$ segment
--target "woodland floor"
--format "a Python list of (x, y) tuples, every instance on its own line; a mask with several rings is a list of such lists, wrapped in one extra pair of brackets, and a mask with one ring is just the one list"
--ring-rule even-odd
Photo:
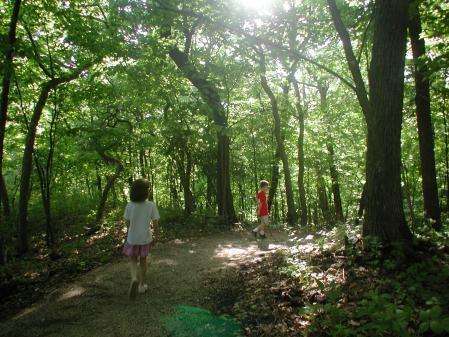
[(28, 308), (6, 321), (0, 323), (0, 336), (16, 337), (63, 336), (121, 336), (168, 336), (160, 319), (172, 313), (177, 304), (201, 307), (207, 306), (205, 299), (207, 292), (205, 285), (206, 276), (214, 271), (259, 259), (267, 253), (286, 248), (288, 244), (288, 235), (283, 232), (275, 232), (269, 240), (257, 241), (247, 232), (234, 232), (213, 235), (196, 239), (178, 240), (156, 245), (150, 257), (150, 264), (147, 279), (151, 291), (141, 296), (133, 303), (128, 300), (127, 294), (130, 277), (127, 263), (125, 259), (99, 267), (71, 282), (60, 286), (42, 301)]

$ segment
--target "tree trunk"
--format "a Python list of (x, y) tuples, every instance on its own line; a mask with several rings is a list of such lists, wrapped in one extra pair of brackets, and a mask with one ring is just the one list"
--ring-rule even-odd
[[(3, 216), (7, 219), (9, 218), (11, 214), (10, 207), (9, 197), (5, 180), (3, 175), (1, 175), (0, 178), (0, 202), (2, 206), (3, 210)], [(0, 216), (1, 218), (1, 213)]]
[(401, 138), (403, 99), (404, 95), (404, 77), (408, 0), (402, 0), (393, 1), (387, 0), (377, 0), (374, 16), (374, 36), (369, 80), (370, 88), (370, 110), (367, 120), (367, 145), (366, 168), (367, 202), (363, 232), (365, 236), (371, 235), (389, 243), (404, 242), (410, 242), (412, 237), (410, 230), (406, 224), (403, 207), (403, 201), (401, 185)]
[(293, 78), (293, 85), (294, 91), (296, 98), (296, 105), (297, 115), (299, 127), (299, 131), (297, 143), (298, 163), (298, 186), (299, 196), (300, 218), (302, 226), (307, 226), (307, 221), (308, 217), (306, 196), (304, 184), (304, 174), (305, 170), (304, 163), (304, 130), (305, 126), (304, 121), (304, 110), (301, 103), (301, 96), (299, 88), (297, 81)]
[(28, 219), (28, 202), (30, 194), (30, 183), (32, 168), (32, 160), (34, 148), (37, 127), (44, 107), (48, 98), (49, 93), (54, 87), (47, 81), (42, 87), (38, 101), (35, 106), (32, 117), (29, 124), (28, 131), (25, 142), (25, 147), (23, 155), (20, 185), (19, 204), (18, 232), (19, 240), (19, 248), (18, 246), (19, 255), (26, 253), (28, 249), (27, 223)]
[(96, 214), (95, 227), (94, 225), (93, 232), (97, 229), (103, 219), (107, 201), (109, 193), (114, 186), (116, 181), (124, 170), (124, 166), (119, 160), (108, 155), (103, 151), (98, 151), (99, 154), (104, 162), (109, 165), (114, 165), (116, 168), (114, 174), (107, 177), (106, 184), (102, 192)]
[(401, 242), (409, 244), (412, 236), (405, 220), (401, 184), (401, 142), (402, 114), (404, 90), (404, 77), (408, 0), (375, 0), (374, 13), (374, 27), (372, 53), (369, 77), (369, 98), (358, 62), (353, 51), (348, 31), (343, 22), (335, 0), (327, 0), (332, 19), (337, 32), (343, 44), (348, 67), (354, 80), (354, 89), (363, 112), (367, 123), (366, 192), (367, 201), (363, 231), (364, 236), (374, 236), (386, 243)]
[[(155, 181), (153, 165), (152, 153), (150, 149), (148, 152), (148, 161), (147, 165), (149, 173), (150, 185), (149, 200), (155, 200)], [(147, 160), (144, 161), (147, 162)]]
[(14, 2), (5, 49), (5, 56), (3, 66), (4, 72), (2, 82), (2, 89), (0, 105), (0, 197), (0, 201), (3, 206), (3, 214), (8, 220), (10, 213), (9, 200), (7, 190), (3, 176), (3, 166), (4, 144), (5, 133), (7, 118), (7, 114), (9, 99), (10, 84), (13, 70), (13, 60), (14, 46), (16, 39), (16, 30), (19, 14), (21, 4), (21, 0), (15, 0)]
[(361, 195), (359, 200), (359, 204), (356, 221), (354, 222), (357, 224), (359, 224), (360, 219), (362, 219), (366, 205), (366, 183), (364, 183)]
[(187, 215), (191, 215), (195, 211), (195, 206), (193, 194), (191, 190), (191, 175), (193, 164), (190, 154), (186, 149), (184, 152), (185, 155), (181, 156), (178, 152), (178, 158), (176, 161), (183, 191), (184, 203), (184, 211)]
[(290, 169), (288, 158), (285, 148), (284, 139), (281, 130), (281, 122), (279, 112), (278, 104), (275, 96), (268, 84), (265, 74), (265, 62), (263, 54), (261, 55), (260, 65), (262, 69), (262, 73), (260, 76), (262, 88), (270, 99), (271, 108), (274, 121), (274, 130), (278, 153), (283, 166), (285, 191), (287, 204), (287, 221), (289, 225), (295, 225), (296, 221), (296, 215)]
[(344, 219), (342, 205), (339, 182), (338, 173), (335, 162), (335, 155), (333, 145), (333, 140), (331, 134), (331, 123), (329, 119), (329, 115), (327, 99), (327, 94), (328, 88), (326, 84), (318, 83), (318, 89), (320, 96), (320, 107), (322, 112), (324, 116), (326, 127), (327, 132), (326, 139), (326, 144), (330, 174), (332, 185), (332, 190), (335, 212), (336, 220), (343, 223)]
[(177, 208), (179, 205), (179, 201), (176, 177), (174, 173), (174, 164), (172, 160), (167, 163), (167, 172), (169, 183), (170, 194), (171, 206), (173, 208)]
[(218, 214), (226, 225), (232, 224), (236, 220), (230, 181), (230, 139), (227, 133), (228, 128), (226, 114), (216, 87), (195, 68), (189, 60), (186, 52), (181, 51), (176, 47), (172, 47), (169, 52), (171, 58), (187, 79), (195, 86), (210, 109), (210, 112), (217, 127), (217, 196)]
[(449, 212), (449, 141), (448, 137), (449, 129), (447, 123), (447, 114), (444, 106), (443, 109), (443, 114), (444, 132), (444, 136), (445, 152), (444, 150), (445, 156), (445, 190), (446, 206), (445, 208), (446, 212)]
[[(52, 252), (55, 243), (51, 217), (51, 178), (52, 177), (48, 176), (50, 168), (49, 167), (43, 168), (40, 163), (35, 153), (34, 157), (39, 180), (42, 202), (43, 207), (45, 216), (46, 240), (47, 248)], [(52, 153), (49, 153), (49, 156), (52, 156)], [(49, 163), (49, 161), (46, 162)]]
[(402, 170), (404, 189), (405, 195), (410, 214), (410, 221), (412, 230), (414, 233), (416, 223), (415, 219), (414, 210), (414, 202), (412, 194), (410, 187), (410, 183), (408, 177), (408, 171), (405, 164), (404, 163), (402, 164), (403, 172)]
[(317, 195), (319, 203), (320, 208), (322, 212), (323, 219), (326, 223), (327, 224), (332, 224), (334, 223), (329, 205), (328, 199), (325, 182), (320, 169), (316, 166), (317, 182)]
[(44, 108), (50, 92), (61, 84), (68, 82), (76, 78), (85, 68), (82, 68), (59, 78), (54, 78), (46, 82), (42, 86), (41, 91), (28, 127), (28, 131), (26, 136), (22, 162), (20, 186), (19, 205), (18, 228), (19, 244), (18, 249), (19, 255), (25, 254), (28, 250), (27, 222), (28, 220), (28, 203), (30, 195), (30, 184), (32, 169), (32, 160), (37, 128)]
[(146, 169), (144, 158), (145, 157), (145, 153), (143, 149), (139, 149), (139, 162), (140, 174), (142, 178), (147, 178), (147, 174)]
[(434, 228), (441, 229), (441, 213), (440, 209), (436, 176), (434, 145), (434, 136), (431, 117), (430, 94), (430, 84), (427, 75), (428, 68), (422, 60), (426, 52), (424, 39), (420, 37), (422, 30), (418, 5), (417, 1), (410, 6), (411, 12), (411, 16), (409, 22), (409, 34), (411, 43), (414, 65), (415, 91), (415, 98), (417, 122), (422, 182), (422, 187), (425, 213), (427, 218), (432, 219)]
[(254, 182), (254, 186), (256, 190), (257, 190), (259, 186), (258, 175), (258, 164), (256, 156), (256, 143), (253, 129), (251, 132), (251, 136), (252, 156), (253, 172)]

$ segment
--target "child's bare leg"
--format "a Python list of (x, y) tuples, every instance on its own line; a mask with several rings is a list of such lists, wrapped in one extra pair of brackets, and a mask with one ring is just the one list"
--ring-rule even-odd
[(137, 263), (138, 261), (137, 257), (132, 257), (131, 256), (130, 261), (131, 283), (129, 291), (129, 296), (132, 301), (136, 298), (138, 287), (138, 278), (137, 273), (138, 273), (137, 269), (138, 269)]
[(137, 281), (138, 278), (137, 273), (138, 268), (137, 265), (137, 261), (138, 263), (137, 257), (133, 257), (135, 256), (131, 257), (130, 258), (130, 264), (131, 280), (133, 281)]
[(261, 218), (259, 233), (261, 236), (265, 237), (268, 225), (268, 222), (266, 217), (262, 217), (264, 218)]
[(258, 236), (256, 235), (260, 232), (261, 228), (261, 223), (260, 218), (258, 218), (257, 225), (252, 231), (255, 236)]
[(140, 286), (143, 286), (145, 282), (145, 280), (147, 269), (147, 257), (140, 257), (140, 265), (139, 282)]

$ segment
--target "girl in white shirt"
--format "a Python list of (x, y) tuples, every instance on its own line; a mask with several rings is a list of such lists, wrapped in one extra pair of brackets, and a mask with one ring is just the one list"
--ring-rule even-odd
[(160, 216), (157, 208), (154, 202), (148, 200), (150, 184), (148, 180), (144, 179), (137, 179), (132, 184), (130, 194), (130, 201), (125, 208), (124, 217), (127, 222), (128, 232), (126, 242), (123, 249), (123, 253), (130, 258), (131, 282), (129, 293), (129, 297), (133, 300), (136, 298), (137, 292), (144, 293), (149, 288), (145, 282), (145, 278), (147, 267), (147, 257), (153, 244), (153, 231), (150, 225), (157, 226)]

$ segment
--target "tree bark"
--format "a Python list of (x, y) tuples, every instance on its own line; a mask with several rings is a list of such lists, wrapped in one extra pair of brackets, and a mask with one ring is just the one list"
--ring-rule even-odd
[(21, 0), (15, 0), (13, 7), (9, 28), (5, 51), (5, 56), (3, 66), (4, 72), (2, 82), (2, 89), (0, 105), (0, 197), (0, 201), (3, 207), (3, 215), (8, 219), (10, 215), (10, 210), (8, 194), (3, 175), (3, 166), (4, 144), (5, 133), (7, 118), (7, 114), (9, 99), (10, 86), (13, 69), (13, 62), (14, 46), (16, 39), (16, 31), (20, 8), (21, 4)]
[(365, 236), (370, 235), (378, 237), (390, 243), (399, 242), (410, 242), (412, 238), (410, 230), (407, 226), (404, 215), (401, 182), (401, 136), (404, 89), (404, 75), (406, 44), (406, 32), (408, 13), (408, 0), (378, 0), (375, 7), (374, 18), (374, 35), (369, 79), (370, 89), (370, 102), (371, 110), (367, 120), (367, 147), (366, 166), (367, 204), (363, 232)]
[(287, 154), (285, 148), (284, 139), (281, 130), (281, 123), (278, 104), (275, 96), (268, 84), (265, 74), (265, 62), (263, 54), (261, 54), (260, 65), (262, 69), (262, 74), (260, 75), (261, 85), (270, 100), (271, 108), (274, 121), (274, 130), (278, 153), (283, 166), (285, 191), (286, 192), (287, 210), (287, 221), (289, 225), (295, 225), (297, 219), (296, 214), (292, 185), (290, 168)]
[(363, 230), (364, 236), (374, 236), (385, 243), (402, 242), (407, 244), (411, 242), (412, 235), (405, 222), (401, 184), (401, 142), (402, 114), (404, 90), (404, 75), (408, 0), (375, 0), (374, 27), (372, 53), (369, 78), (369, 98), (361, 73), (359, 65), (353, 51), (348, 31), (343, 22), (335, 0), (327, 0), (333, 23), (344, 47), (345, 56), (354, 81), (357, 98), (364, 114), (367, 125), (366, 184), (366, 209)]
[(415, 92), (415, 99), (418, 134), (420, 157), (420, 164), (422, 179), (422, 187), (425, 213), (427, 218), (432, 219), (434, 229), (441, 229), (441, 217), (436, 176), (434, 142), (434, 134), (432, 124), (430, 98), (430, 84), (427, 75), (428, 68), (421, 58), (426, 55), (425, 41), (420, 36), (422, 32), (418, 3), (413, 3), (410, 7), (409, 34), (411, 43), (414, 66)]
[(170, 57), (188, 80), (195, 86), (210, 109), (213, 120), (217, 127), (217, 194), (216, 196), (218, 208), (218, 214), (226, 225), (232, 224), (236, 219), (231, 188), (230, 171), (230, 139), (227, 133), (228, 127), (225, 111), (218, 93), (218, 89), (199, 72), (189, 60), (186, 52), (182, 52), (176, 47), (172, 47), (169, 52)]

